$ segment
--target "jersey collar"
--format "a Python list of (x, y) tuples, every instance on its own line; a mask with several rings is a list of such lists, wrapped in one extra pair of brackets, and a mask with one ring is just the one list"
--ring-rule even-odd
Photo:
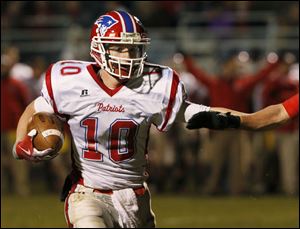
[(111, 89), (106, 86), (101, 79), (97, 74), (100, 68), (96, 65), (95, 64), (91, 64), (87, 66), (87, 69), (90, 74), (96, 82), (108, 95), (112, 97), (114, 95), (125, 85), (121, 85), (114, 89)]

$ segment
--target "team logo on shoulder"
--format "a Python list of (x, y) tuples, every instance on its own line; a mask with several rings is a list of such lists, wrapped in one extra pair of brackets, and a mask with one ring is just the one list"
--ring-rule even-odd
[(98, 19), (97, 19), (95, 23), (98, 27), (98, 31), (102, 37), (106, 32), (107, 30), (117, 23), (119, 22), (112, 17), (108, 15), (104, 15), (102, 16)]

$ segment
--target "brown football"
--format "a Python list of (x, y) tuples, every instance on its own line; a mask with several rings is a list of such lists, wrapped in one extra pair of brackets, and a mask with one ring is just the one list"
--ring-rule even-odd
[(33, 139), (33, 145), (36, 149), (41, 151), (50, 148), (51, 148), (55, 151), (51, 154), (55, 154), (58, 153), (61, 148), (63, 144), (64, 139), (63, 134), (63, 122), (54, 114), (49, 113), (45, 112), (38, 112), (33, 115), (32, 118), (28, 124), (27, 131), (27, 133), (33, 129), (37, 129), (37, 134)]

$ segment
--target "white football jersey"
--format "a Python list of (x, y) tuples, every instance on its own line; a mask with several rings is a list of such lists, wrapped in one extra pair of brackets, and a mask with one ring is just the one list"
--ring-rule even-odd
[(74, 168), (80, 172), (85, 185), (93, 188), (104, 189), (119, 189), (131, 187), (140, 187), (145, 179), (145, 174), (147, 147), (150, 125), (154, 124), (160, 131), (166, 131), (173, 124), (183, 102), (186, 98), (184, 87), (176, 72), (168, 67), (150, 64), (145, 65), (143, 76), (130, 80), (124, 85), (112, 90), (105, 86), (97, 75), (98, 69), (94, 62), (71, 61), (60, 61), (50, 66), (47, 72), (43, 86), (42, 95), (52, 106), (55, 112), (66, 117), (72, 136), (72, 159)]

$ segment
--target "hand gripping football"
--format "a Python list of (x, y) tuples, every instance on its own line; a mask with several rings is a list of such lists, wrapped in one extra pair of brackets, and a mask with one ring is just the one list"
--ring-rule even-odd
[(37, 134), (34, 136), (33, 141), (33, 145), (36, 149), (41, 151), (47, 149), (52, 148), (53, 150), (54, 151), (50, 154), (57, 154), (62, 147), (64, 141), (63, 130), (63, 122), (54, 114), (49, 113), (45, 112), (38, 112), (33, 115), (32, 118), (29, 123), (27, 129), (27, 133), (33, 129), (37, 129)]

